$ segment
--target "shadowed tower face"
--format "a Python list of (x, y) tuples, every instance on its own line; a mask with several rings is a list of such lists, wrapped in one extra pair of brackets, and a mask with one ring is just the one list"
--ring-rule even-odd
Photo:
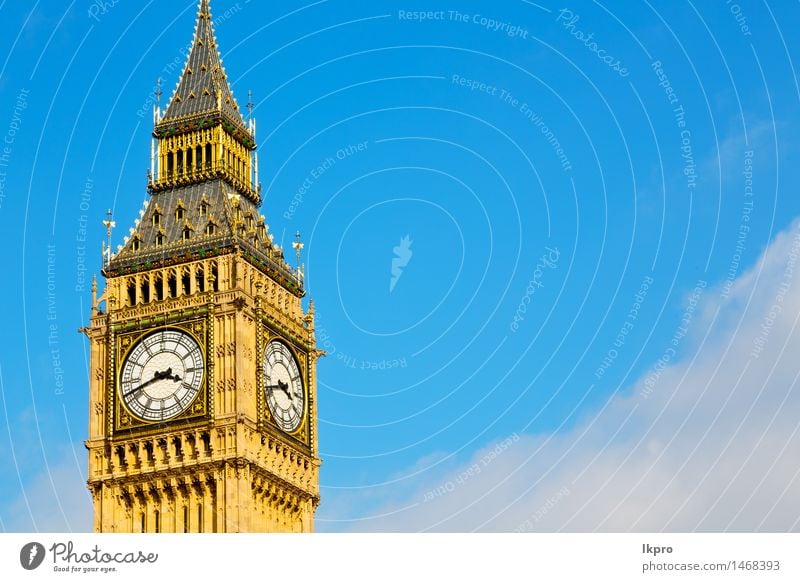
[(105, 251), (103, 272), (107, 284), (100, 298), (94, 283), (91, 323), (84, 330), (90, 341), (88, 484), (94, 503), (94, 529), (99, 532), (310, 532), (319, 500), (316, 399), (316, 358), (313, 303), (303, 310), (303, 270), (288, 266), (282, 249), (274, 244), (260, 207), (254, 120), (244, 120), (230, 87), (217, 48), (208, 0), (200, 1), (193, 45), (176, 89), (165, 111), (156, 108), (147, 202), (116, 254)]

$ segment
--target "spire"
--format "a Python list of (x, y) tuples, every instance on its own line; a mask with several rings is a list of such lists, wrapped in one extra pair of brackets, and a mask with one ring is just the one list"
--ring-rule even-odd
[(198, 10), (196, 27), (191, 50), (181, 77), (164, 115), (159, 124), (163, 126), (198, 117), (219, 115), (229, 122), (243, 129), (246, 127), (241, 113), (231, 90), (220, 56), (213, 28), (209, 0), (200, 0)]

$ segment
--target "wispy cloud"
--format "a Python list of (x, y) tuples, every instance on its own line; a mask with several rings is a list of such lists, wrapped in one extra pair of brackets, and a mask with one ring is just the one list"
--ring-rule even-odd
[(673, 360), (650, 391), (645, 389), (646, 374), (596, 413), (564, 434), (523, 436), (485, 463), (486, 456), (499, 447), (493, 442), (462, 466), (439, 472), (427, 471), (416, 492), (393, 498), (391, 488), (386, 488), (387, 502), (369, 515), (384, 517), (356, 521), (352, 530), (432, 531), (796, 531), (800, 529), (800, 371), (796, 361), (800, 348), (800, 220), (776, 237), (754, 266), (739, 276), (725, 300), (716, 288), (705, 291), (692, 328), (694, 346), (681, 360)]

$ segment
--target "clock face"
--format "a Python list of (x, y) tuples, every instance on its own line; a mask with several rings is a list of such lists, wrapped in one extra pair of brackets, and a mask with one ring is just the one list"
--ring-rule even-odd
[(287, 432), (294, 432), (300, 425), (303, 415), (305, 403), (302, 379), (299, 367), (293, 354), (286, 345), (278, 341), (273, 341), (267, 346), (264, 356), (264, 373), (265, 395), (269, 409), (276, 424), (283, 430)]
[(138, 341), (133, 347), (126, 358), (121, 371), (120, 386), (122, 400), (131, 413), (144, 420), (153, 421), (161, 421), (173, 418), (186, 410), (200, 391), (204, 373), (204, 364), (202, 351), (196, 340), (186, 332), (177, 329), (169, 328), (152, 333)]

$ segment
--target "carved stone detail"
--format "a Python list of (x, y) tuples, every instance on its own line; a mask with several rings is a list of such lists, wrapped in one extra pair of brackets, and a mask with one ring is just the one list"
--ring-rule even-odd
[[(87, 335), (91, 337), (90, 418), (88, 485), (95, 505), (95, 530), (125, 532), (154, 531), (157, 514), (159, 531), (312, 531), (315, 507), (319, 504), (319, 461), (314, 440), (316, 424), (316, 380), (313, 368), (317, 352), (313, 335), (313, 311), (304, 314), (301, 302), (303, 290), (288, 283), (285, 274), (273, 273), (239, 246), (230, 245), (223, 249), (191, 249), (192, 242), (186, 242), (186, 254), (164, 256), (152, 263), (130, 264), (108, 271), (104, 296), (109, 297), (107, 313), (93, 313)], [(159, 423), (143, 423), (120, 402), (118, 380), (122, 361), (137, 338), (158, 326), (182, 326), (201, 342), (206, 358), (206, 381), (201, 393), (184, 416)], [(262, 399), (263, 347), (276, 336), (295, 346), (308, 393), (309, 420), (296, 435), (286, 435), (270, 422)], [(221, 125), (201, 128), (208, 141), (229, 139)], [(161, 192), (157, 201), (172, 213), (169, 190)], [(181, 144), (183, 133), (169, 136), (178, 147), (194, 147), (201, 144)], [(282, 250), (275, 248), (273, 257), (283, 260)], [(223, 212), (236, 212), (231, 200)], [(248, 517), (238, 524), (241, 514)]]

